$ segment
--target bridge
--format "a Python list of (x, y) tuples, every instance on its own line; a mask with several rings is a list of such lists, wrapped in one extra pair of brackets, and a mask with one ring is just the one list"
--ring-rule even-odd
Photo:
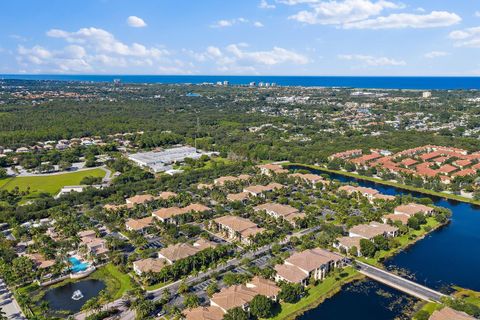
[(370, 265), (356, 260), (357, 270), (369, 278), (382, 283), (403, 292), (425, 301), (434, 302), (440, 302), (442, 298), (446, 297), (448, 296), (444, 294), (399, 276), (392, 273)]

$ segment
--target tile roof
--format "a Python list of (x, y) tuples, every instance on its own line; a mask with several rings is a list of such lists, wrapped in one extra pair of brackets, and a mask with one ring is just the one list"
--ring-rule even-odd
[(249, 288), (244, 285), (236, 285), (222, 289), (220, 292), (214, 294), (211, 298), (212, 305), (216, 305), (223, 309), (227, 311), (234, 308), (243, 306), (253, 300), (253, 299), (257, 294), (257, 292)]

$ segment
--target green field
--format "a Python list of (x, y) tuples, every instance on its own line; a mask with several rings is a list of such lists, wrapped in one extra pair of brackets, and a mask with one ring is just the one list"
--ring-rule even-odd
[(22, 191), (26, 191), (29, 186), (30, 188), (30, 193), (26, 198), (31, 198), (36, 196), (41, 193), (47, 193), (53, 195), (57, 194), (63, 186), (74, 185), (78, 185), (83, 178), (89, 176), (100, 177), (104, 177), (106, 173), (101, 169), (94, 169), (70, 173), (58, 174), (43, 176), (19, 177), (0, 179), (0, 190), (11, 190), (17, 187)]

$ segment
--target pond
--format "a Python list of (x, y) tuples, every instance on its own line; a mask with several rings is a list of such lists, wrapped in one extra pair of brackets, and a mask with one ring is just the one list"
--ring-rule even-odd
[(402, 293), (389, 287), (371, 280), (364, 280), (351, 283), (344, 286), (340, 292), (331, 298), (326, 300), (316, 308), (308, 311), (297, 319), (304, 320), (322, 319), (327, 320), (350, 319), (386, 320), (397, 319), (411, 319), (408, 311), (412, 310), (415, 304), (418, 300)]
[[(106, 288), (105, 283), (99, 280), (92, 280), (85, 280), (77, 282), (68, 283), (60, 287), (49, 289), (45, 294), (43, 300), (47, 301), (51, 310), (58, 311), (65, 310), (74, 313), (80, 311), (85, 302), (99, 294), (99, 292)], [(83, 296), (83, 298), (76, 300), (72, 299), (73, 293), (79, 289)]]
[[(444, 227), (433, 232), (428, 236), (390, 259), (384, 262), (385, 266), (390, 269), (396, 268), (405, 270), (410, 274), (414, 275), (416, 281), (435, 289), (439, 289), (456, 285), (480, 291), (480, 278), (478, 274), (478, 266), (480, 266), (480, 221), (480, 207), (470, 204), (414, 192), (341, 175), (327, 173), (331, 178), (344, 182), (354, 182), (364, 187), (374, 188), (387, 195), (398, 195), (409, 194), (416, 197), (430, 198), (435, 205), (447, 208), (452, 211), (451, 223)], [(371, 311), (373, 315), (381, 311), (381, 298), (372, 297), (380, 307)], [(319, 175), (327, 172), (317, 170), (308, 170)], [(304, 167), (296, 166), (289, 169), (308, 169)], [(356, 319), (373, 319), (371, 318), (356, 317)], [(334, 296), (331, 301), (337, 301)], [(315, 318), (301, 318), (305, 319), (317, 319)], [(337, 308), (342, 308), (341, 303)]]

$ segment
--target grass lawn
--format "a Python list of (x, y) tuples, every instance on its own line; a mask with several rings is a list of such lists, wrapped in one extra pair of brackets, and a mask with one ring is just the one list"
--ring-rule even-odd
[(354, 173), (338, 170), (331, 170), (324, 167), (317, 166), (313, 165), (308, 165), (297, 163), (285, 163), (284, 166), (294, 165), (297, 166), (301, 166), (312, 169), (322, 171), (329, 173), (333, 173), (337, 174), (351, 177), (363, 180), (370, 181), (381, 184), (391, 186), (410, 191), (416, 192), (448, 199), (456, 200), (462, 202), (470, 203), (480, 205), (480, 201), (453, 194), (425, 189), (399, 183), (361, 175)]
[(145, 287), (146, 291), (150, 291), (157, 290), (172, 283), (172, 281), (167, 281), (166, 283), (162, 282), (152, 285)]
[(22, 191), (23, 191), (30, 187), (30, 193), (26, 198), (33, 198), (41, 193), (47, 193), (53, 195), (57, 194), (62, 187), (70, 185), (78, 185), (83, 178), (89, 176), (100, 177), (104, 177), (106, 173), (101, 169), (96, 168), (96, 169), (87, 170), (70, 173), (57, 174), (44, 176), (20, 177), (6, 178), (0, 180), (0, 190), (11, 190), (17, 187)]
[(463, 288), (456, 286), (454, 286), (455, 291), (454, 295), (456, 298), (460, 298), (469, 303), (471, 303), (479, 307), (480, 307), (480, 292), (475, 291)]
[(121, 298), (126, 291), (133, 289), (133, 281), (128, 274), (125, 274), (119, 271), (117, 267), (110, 263), (102, 267), (101, 267), (88, 277), (87, 279), (97, 279), (105, 282), (107, 291), (114, 300)]
[(416, 315), (422, 311), (425, 311), (430, 315), (436, 310), (440, 309), (443, 306), (440, 304), (432, 302), (427, 302), (429, 303), (424, 303), (421, 309), (420, 309), (413, 315), (412, 320), (417, 320), (417, 319)]
[(286, 303), (281, 303), (281, 312), (271, 319), (276, 320), (281, 320), (294, 319), (307, 310), (313, 308), (321, 303), (326, 299), (332, 296), (340, 290), (342, 286), (347, 283), (363, 277), (356, 270), (351, 267), (343, 269), (344, 276), (337, 280), (339, 276), (336, 272), (334, 275), (328, 277), (320, 284), (314, 287), (309, 287), (307, 290), (307, 295), (298, 302), (294, 304)]

